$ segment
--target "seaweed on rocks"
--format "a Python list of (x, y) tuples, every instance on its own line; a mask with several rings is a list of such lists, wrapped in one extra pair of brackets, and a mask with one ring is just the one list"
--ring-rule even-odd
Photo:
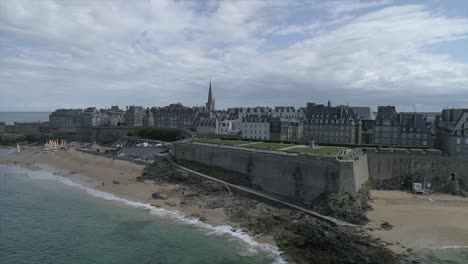
[(372, 210), (372, 200), (370, 196), (370, 183), (368, 182), (363, 184), (360, 190), (355, 193), (327, 193), (318, 198), (316, 202), (311, 207), (315, 210), (325, 215), (331, 216), (354, 224), (363, 225), (368, 222), (367, 211)]

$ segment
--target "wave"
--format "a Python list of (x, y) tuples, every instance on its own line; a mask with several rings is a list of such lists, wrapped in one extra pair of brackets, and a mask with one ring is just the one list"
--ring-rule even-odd
[(54, 173), (43, 171), (34, 171), (19, 167), (13, 167), (9, 166), (10, 169), (16, 170), (22, 174), (27, 176), (32, 179), (43, 180), (52, 180), (57, 181), (68, 186), (80, 189), (95, 197), (124, 204), (131, 207), (147, 210), (150, 214), (170, 218), (180, 223), (191, 225), (206, 230), (208, 235), (217, 235), (219, 236), (228, 235), (243, 242), (244, 244), (248, 245), (248, 250), (252, 255), (260, 251), (265, 252), (275, 259), (274, 264), (285, 264), (286, 262), (282, 257), (278, 247), (268, 244), (259, 243), (243, 231), (232, 231), (234, 228), (228, 225), (218, 226), (213, 226), (203, 222), (196, 218), (190, 217), (182, 212), (169, 210), (155, 207), (149, 204), (133, 201), (118, 197), (113, 194), (94, 189), (73, 181), (68, 178), (52, 174)]
[(442, 246), (432, 247), (432, 249), (468, 249), (468, 246), (460, 245), (444, 245), (446, 246)]
[(0, 146), (0, 157), (5, 156), (7, 156), (15, 152), (15, 148), (4, 146)]

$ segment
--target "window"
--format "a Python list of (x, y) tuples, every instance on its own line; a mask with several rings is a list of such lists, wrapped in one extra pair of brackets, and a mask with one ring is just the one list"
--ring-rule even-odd
[(461, 139), (459, 138), (456, 139), (456, 144), (460, 144), (461, 143)]

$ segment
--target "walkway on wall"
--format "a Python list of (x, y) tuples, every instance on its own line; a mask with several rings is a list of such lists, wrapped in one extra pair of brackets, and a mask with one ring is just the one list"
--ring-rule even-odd
[(217, 182), (226, 186), (230, 188), (242, 191), (250, 194), (273, 202), (291, 208), (298, 210), (317, 218), (325, 221), (334, 225), (341, 226), (354, 226), (356, 225), (331, 217), (322, 215), (315, 211), (308, 209), (302, 207), (285, 201), (280, 200), (262, 192), (261, 192), (244, 187), (229, 183), (207, 175), (203, 174), (180, 165), (174, 162), (170, 156), (166, 154), (158, 154), (158, 156), (165, 157), (170, 163), (178, 168), (183, 170), (189, 172), (211, 181)]

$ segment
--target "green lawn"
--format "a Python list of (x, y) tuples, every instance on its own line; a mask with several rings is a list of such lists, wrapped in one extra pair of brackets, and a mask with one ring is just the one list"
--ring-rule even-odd
[(344, 148), (339, 147), (325, 146), (324, 147), (320, 147), (312, 149), (313, 148), (295, 148), (289, 149), (286, 151), (295, 152), (296, 152), (308, 154), (315, 154), (328, 155), (332, 155), (343, 149)]
[(235, 140), (226, 140), (216, 139), (200, 138), (196, 138), (195, 141), (204, 143), (219, 144), (234, 146), (242, 144), (248, 143), (247, 141)]
[(294, 146), (296, 146), (292, 144), (274, 143), (268, 143), (260, 142), (255, 144), (249, 145), (244, 146), (250, 148), (266, 149), (277, 150), (288, 147)]

